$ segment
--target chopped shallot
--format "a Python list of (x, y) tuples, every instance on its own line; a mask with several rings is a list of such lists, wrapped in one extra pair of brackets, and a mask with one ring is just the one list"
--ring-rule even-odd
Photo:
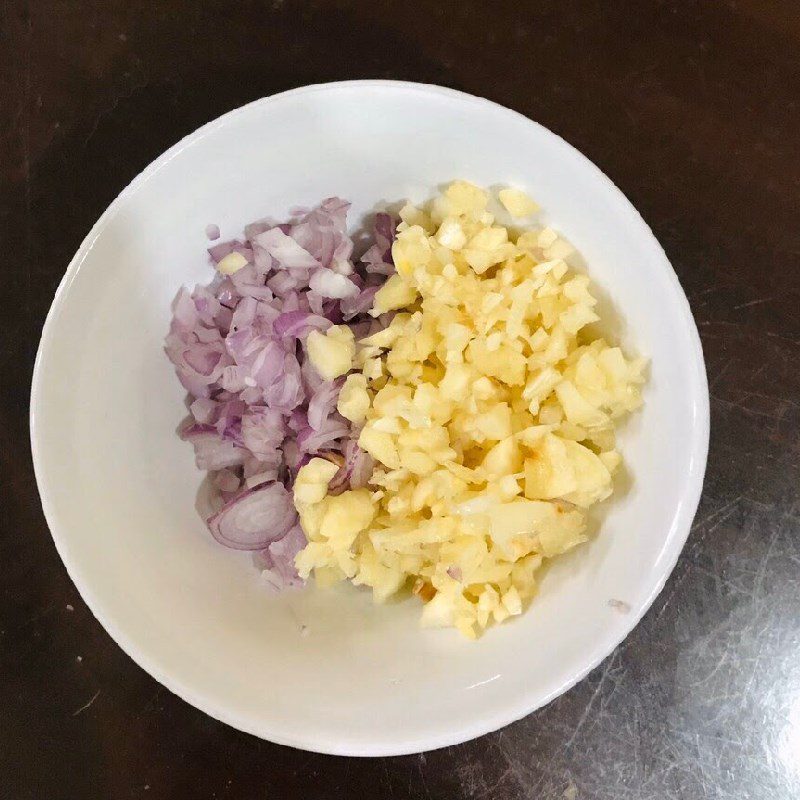
[[(343, 379), (324, 381), (306, 356), (305, 341), (311, 331), (325, 331), (333, 325), (348, 324), (357, 336), (382, 327), (368, 315), (376, 292), (394, 269), (390, 250), (395, 236), (395, 220), (381, 212), (375, 218), (374, 243), (355, 265), (352, 259), (353, 243), (345, 227), (349, 202), (331, 197), (312, 210), (296, 210), (300, 217), (282, 225), (263, 219), (245, 226), (245, 239), (219, 242), (219, 226), (207, 225), (206, 237), (215, 242), (208, 250), (212, 263), (220, 267), (211, 285), (180, 290), (173, 304), (173, 320), (164, 347), (190, 397), (190, 420), (180, 435), (194, 446), (197, 468), (208, 471), (223, 504), (206, 522), (216, 541), (235, 549), (257, 551), (257, 562), (275, 588), (301, 585), (293, 560), (306, 543), (293, 503), (291, 489), (298, 469), (316, 453), (340, 465), (329, 487), (332, 494), (367, 485), (374, 462), (357, 444), (359, 429), (335, 411)], [(227, 268), (230, 256), (236, 259), (236, 270)]]

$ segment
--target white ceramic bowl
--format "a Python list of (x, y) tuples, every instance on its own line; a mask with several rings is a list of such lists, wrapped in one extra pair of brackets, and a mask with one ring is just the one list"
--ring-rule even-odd
[[(31, 405), (31, 432), (36, 473), (46, 517), (68, 572), (96, 617), (134, 660), (170, 690), (217, 719), (271, 741), (322, 752), (361, 755), (401, 754), (446, 746), (492, 731), (540, 707), (579, 681), (628, 634), (661, 589), (687, 537), (701, 491), (709, 432), (707, 387), (700, 343), (685, 296), (660, 246), (633, 207), (601, 172), (563, 140), (528, 119), (489, 102), (443, 88), (385, 81), (361, 81), (306, 87), (252, 103), (205, 126), (160, 156), (107, 208), (68, 267), (46, 322), (35, 368)], [(483, 185), (510, 184), (526, 187), (545, 209), (544, 217), (578, 247), (603, 294), (626, 324), (618, 331), (624, 344), (653, 359), (645, 406), (624, 428), (620, 444), (631, 477), (630, 486), (609, 504), (599, 536), (552, 566), (530, 611), (470, 644), (452, 630), (420, 630), (415, 601), (374, 607), (367, 593), (348, 587), (275, 596), (267, 591), (249, 556), (216, 545), (194, 508), (199, 479), (190, 448), (174, 434), (184, 414), (183, 393), (161, 348), (178, 286), (209, 281), (204, 225), (219, 222), (224, 237), (238, 234), (244, 222), (336, 194), (353, 200), (352, 224), (379, 203), (427, 197), (437, 186), (459, 176)], [(608, 606), (611, 598), (629, 604), (629, 614)]]

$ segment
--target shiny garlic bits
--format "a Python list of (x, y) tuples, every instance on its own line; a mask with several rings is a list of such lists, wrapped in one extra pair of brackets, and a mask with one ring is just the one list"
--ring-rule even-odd
[[(571, 272), (565, 260), (573, 249), (549, 227), (515, 235), (490, 215), (486, 191), (459, 180), (424, 208), (405, 206), (392, 252), (397, 271), (376, 294), (373, 315), (397, 311), (388, 327), (356, 344), (354, 366), (340, 393), (338, 409), (344, 417), (363, 425), (358, 444), (378, 462), (368, 489), (326, 494), (336, 466), (318, 457), (299, 471), (294, 496), (309, 543), (295, 561), (302, 576), (313, 573), (323, 586), (344, 579), (370, 587), (379, 602), (407, 585), (423, 600), (422, 623), (427, 626), (454, 626), (471, 639), (490, 623), (520, 614), (536, 590), (535, 574), (543, 562), (585, 541), (586, 509), (612, 494), (612, 476), (621, 459), (614, 447), (614, 421), (639, 406), (644, 359), (627, 360), (619, 348), (586, 333), (586, 326), (598, 320), (587, 276)], [(505, 189), (498, 198), (512, 216), (528, 216), (538, 208), (521, 190)], [(344, 349), (334, 334), (335, 343), (320, 341), (322, 348)], [(344, 352), (332, 371), (343, 375)]]

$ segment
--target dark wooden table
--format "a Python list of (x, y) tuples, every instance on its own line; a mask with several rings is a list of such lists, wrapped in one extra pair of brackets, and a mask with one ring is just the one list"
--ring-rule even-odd
[[(0, 10), (0, 279), (4, 297), (0, 350), (0, 797), (12, 800), (84, 800), (128, 798), (428, 798), (647, 800), (719, 798), (788, 800), (800, 796), (800, 308), (800, 5), (794, 0), (472, 2), (199, 2), (195, 0), (3, 0)], [(164, 690), (122, 652), (87, 611), (56, 554), (41, 512), (28, 449), (29, 381), (41, 326), (56, 286), (72, 254), (101, 211), (143, 167), (171, 144), (209, 119), (253, 99), (301, 84), (355, 77), (387, 77), (439, 83), (491, 98), (536, 119), (578, 147), (616, 182), (651, 224), (681, 278), (702, 335), (711, 389), (712, 439), (705, 491), (688, 545), (664, 592), (630, 638), (591, 676), (556, 702), (516, 724), (472, 743), (413, 757), (367, 760), (324, 757), (271, 745), (217, 723)]]

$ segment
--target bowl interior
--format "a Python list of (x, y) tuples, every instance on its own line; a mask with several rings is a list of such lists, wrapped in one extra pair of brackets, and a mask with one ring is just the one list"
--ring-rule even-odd
[[(62, 284), (43, 335), (32, 396), (32, 434), (39, 487), (53, 536), (70, 574), (98, 619), (137, 662), (179, 695), (219, 719), (271, 740), (319, 751), (371, 755), (418, 751), (467, 739), (518, 718), (573, 684), (625, 637), (661, 587), (683, 544), (697, 503), (705, 463), (708, 417), (705, 377), (697, 334), (678, 282), (647, 226), (610, 182), (583, 157), (550, 132), (499, 106), (447, 90), (386, 82), (359, 82), (307, 88), (254, 103), (213, 122), (163, 155), (116, 200), (83, 243)], [(488, 632), (478, 643), (468, 643), (453, 631), (420, 631), (416, 601), (374, 607), (368, 594), (348, 586), (278, 595), (269, 592), (247, 554), (226, 550), (212, 541), (194, 507), (201, 475), (194, 467), (191, 449), (174, 434), (185, 413), (184, 395), (162, 350), (172, 299), (181, 284), (206, 283), (212, 275), (205, 256), (205, 224), (218, 222), (225, 238), (239, 234), (244, 223), (336, 194), (352, 200), (351, 224), (356, 228), (373, 209), (407, 198), (419, 200), (457, 176), (485, 185), (512, 184), (526, 188), (544, 206), (543, 216), (577, 246), (618, 323), (616, 333), (625, 345), (653, 359), (644, 409), (625, 423), (620, 443), (629, 478), (606, 510), (599, 536), (549, 569), (536, 602), (524, 616)], [(624, 600), (632, 608), (628, 615), (608, 606), (609, 599)]]

